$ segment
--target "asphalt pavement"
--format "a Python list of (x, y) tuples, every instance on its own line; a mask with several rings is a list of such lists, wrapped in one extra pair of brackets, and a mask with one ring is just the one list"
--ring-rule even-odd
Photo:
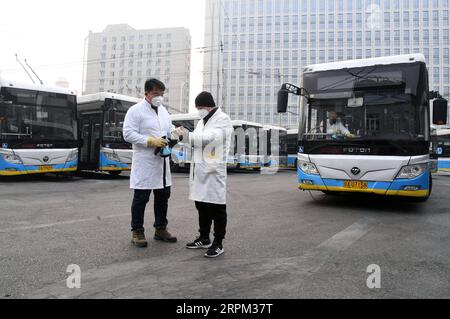
[[(0, 179), (0, 298), (450, 298), (450, 175), (435, 175), (433, 195), (427, 203), (414, 203), (404, 199), (373, 196), (339, 195), (335, 196), (301, 191), (296, 188), (296, 174), (292, 171), (282, 171), (274, 175), (255, 172), (228, 174), (228, 226), (223, 255), (213, 260), (203, 257), (203, 251), (185, 249), (185, 244), (197, 236), (198, 224), (194, 203), (188, 200), (188, 174), (173, 173), (173, 186), (169, 209), (169, 231), (178, 237), (176, 245), (153, 241), (153, 202), (148, 203), (145, 224), (149, 247), (142, 249), (130, 244), (130, 207), (132, 196), (127, 175), (116, 177), (98, 173), (87, 173), (71, 178), (51, 175)], [(81, 271), (81, 288), (68, 288), (66, 279), (72, 274), (66, 271), (69, 265), (78, 265)], [(371, 264), (379, 268), (379, 288), (369, 288), (373, 272), (366, 271)]]

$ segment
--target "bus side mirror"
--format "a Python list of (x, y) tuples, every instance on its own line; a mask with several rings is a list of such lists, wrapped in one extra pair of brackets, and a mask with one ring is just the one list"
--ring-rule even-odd
[(433, 101), (433, 124), (438, 125), (443, 125), (447, 124), (447, 123), (448, 101), (444, 99), (440, 98), (437, 99)]
[(278, 93), (277, 107), (278, 113), (287, 113), (288, 101), (289, 96), (288, 98), (289, 93), (287, 90), (283, 89), (281, 89)]

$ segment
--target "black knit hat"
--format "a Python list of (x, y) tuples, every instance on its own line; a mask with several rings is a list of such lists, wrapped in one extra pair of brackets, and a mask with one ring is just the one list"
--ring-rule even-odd
[(203, 92), (202, 92), (196, 97), (195, 102), (195, 106), (198, 107), (216, 107), (216, 105), (212, 95), (211, 94), (211, 93), (205, 91)]

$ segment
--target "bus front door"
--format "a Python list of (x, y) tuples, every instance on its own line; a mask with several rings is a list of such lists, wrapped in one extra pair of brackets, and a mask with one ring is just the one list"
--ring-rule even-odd
[(81, 124), (81, 132), (83, 144), (80, 153), (80, 168), (90, 170), (99, 170), (99, 160), (100, 146), (101, 138), (100, 140), (101, 128), (101, 115), (91, 115), (87, 117), (83, 117)]

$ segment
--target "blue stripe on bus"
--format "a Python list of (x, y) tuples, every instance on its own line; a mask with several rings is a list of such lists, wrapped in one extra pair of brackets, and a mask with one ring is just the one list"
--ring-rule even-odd
[(420, 187), (420, 190), (428, 190), (429, 188), (429, 173), (428, 171), (418, 177), (413, 179), (395, 179), (392, 183), (389, 189), (390, 191), (394, 191), (403, 190), (405, 186), (416, 186)]
[(129, 169), (130, 167), (130, 165), (121, 162), (109, 160), (102, 151), (101, 153), (100, 151), (99, 167), (102, 169), (109, 167), (117, 169)]
[(441, 157), (438, 161), (438, 169), (443, 170), (450, 170), (450, 158), (445, 158), (441, 159)]
[[(0, 172), (12, 173), (16, 172), (19, 173), (36, 172), (40, 172), (40, 166), (32, 165), (16, 164), (10, 163), (5, 161), (1, 155), (0, 158)], [(77, 168), (78, 164), (78, 160), (73, 160), (75, 161), (67, 162), (64, 164), (48, 165), (52, 166), (52, 170), (61, 170)], [(42, 172), (44, 173), (48, 171), (46, 171)]]

